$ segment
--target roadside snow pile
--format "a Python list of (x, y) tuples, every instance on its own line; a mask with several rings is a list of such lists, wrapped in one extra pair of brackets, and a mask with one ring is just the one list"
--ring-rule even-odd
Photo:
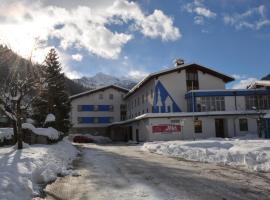
[(0, 142), (2, 142), (6, 139), (7, 140), (12, 139), (13, 133), (13, 128), (0, 128)]
[(180, 141), (158, 142), (150, 142), (143, 145), (142, 149), (150, 152), (164, 155), (169, 156), (183, 158), (189, 160), (205, 162), (219, 163), (227, 165), (238, 166), (243, 166), (253, 171), (270, 172), (270, 140), (256, 139), (221, 139), (215, 138), (213, 139), (202, 140), (194, 141)]
[(75, 159), (78, 152), (77, 151), (68, 140), (64, 139), (64, 140), (56, 144), (52, 145), (35, 145), (29, 146), (22, 150), (17, 150), (13, 147), (4, 148), (0, 148), (0, 193), (1, 199), (10, 200), (27, 200), (34, 196), (37, 196), (41, 190), (41, 186), (47, 183), (56, 179), (58, 175), (66, 175), (73, 172), (69, 169), (71, 166), (71, 162)]
[(47, 137), (52, 140), (57, 140), (59, 138), (60, 134), (57, 130), (51, 127), (45, 128), (37, 128), (33, 125), (28, 123), (23, 123), (22, 126), (23, 129), (28, 129), (32, 131), (34, 133), (38, 135), (46, 136)]

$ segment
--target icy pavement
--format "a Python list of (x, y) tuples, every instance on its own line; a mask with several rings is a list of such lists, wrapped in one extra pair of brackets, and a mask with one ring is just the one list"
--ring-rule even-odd
[(65, 175), (69, 173), (68, 168), (72, 161), (77, 155), (77, 150), (67, 141), (65, 140), (53, 145), (25, 145), (24, 149), (18, 150), (14, 147), (0, 147), (0, 200), (28, 200), (32, 197), (38, 195), (41, 191), (40, 185), (44, 185), (48, 182), (55, 180), (57, 177), (57, 175)]
[(150, 152), (173, 157), (182, 158), (189, 160), (196, 161), (217, 163), (222, 164), (234, 166), (244, 167), (252, 171), (270, 172), (270, 140), (264, 139), (257, 139), (235, 138), (231, 139), (213, 138), (209, 139), (190, 141), (180, 141), (158, 142), (149, 142), (144, 144), (142, 149), (146, 150)]
[(78, 145), (82, 150), (82, 156), (79, 162), (75, 165), (76, 174), (57, 179), (57, 181), (47, 186), (46, 190), (47, 194), (46, 200), (148, 200), (223, 200), (240, 199), (244, 200), (251, 199), (269, 200), (270, 192), (270, 174), (266, 173), (259, 173), (243, 171), (234, 168), (222, 166), (218, 166), (214, 164), (194, 162), (174, 159), (147, 152), (141, 151), (140, 146), (108, 145), (82, 144)]

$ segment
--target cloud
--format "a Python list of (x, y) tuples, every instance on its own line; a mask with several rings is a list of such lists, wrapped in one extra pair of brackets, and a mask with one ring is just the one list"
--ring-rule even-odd
[(232, 89), (246, 89), (248, 85), (249, 85), (253, 82), (257, 80), (257, 78), (255, 78), (251, 77), (246, 79), (240, 80), (236, 83), (232, 85)]
[(133, 24), (132, 29), (139, 31), (144, 35), (151, 38), (160, 38), (164, 41), (169, 41), (169, 40), (173, 41), (179, 39), (181, 36), (180, 30), (176, 27), (174, 27), (173, 23), (173, 19), (167, 16), (160, 10), (156, 10), (150, 15), (146, 16), (139, 7), (138, 4), (124, 0), (117, 0), (107, 11), (113, 16), (117, 16), (119, 21), (111, 21), (117, 23), (126, 22), (134, 20), (135, 24)]
[[(160, 38), (164, 41), (175, 40), (181, 37), (179, 29), (173, 25), (173, 19), (167, 16), (160, 10), (155, 10), (152, 14), (148, 15), (144, 14), (142, 10), (137, 3), (126, 1), (128, 0), (115, 0), (113, 4), (103, 3), (96, 10), (87, 5), (74, 7), (65, 8), (63, 2), (58, 0), (57, 6), (48, 4), (48, 0), (46, 5), (30, 0), (9, 2), (8, 0), (4, 0), (0, 6), (0, 38), (1, 42), (7, 44), (8, 46), (24, 56), (29, 56), (32, 52), (48, 46), (51, 39), (55, 39), (59, 40), (59, 48), (65, 51), (69, 49), (83, 49), (88, 50), (89, 54), (108, 59), (117, 59), (121, 53), (123, 48), (128, 42), (134, 38), (133, 33), (119, 32), (110, 30), (107, 25), (113, 24), (120, 20), (122, 23), (136, 27), (134, 30), (138, 31), (147, 37), (152, 38)], [(45, 58), (39, 58), (40, 61)], [(113, 20), (118, 17), (117, 21)]]
[(182, 7), (183, 9), (184, 10), (195, 15), (194, 19), (194, 23), (199, 25), (203, 25), (205, 22), (206, 17), (208, 19), (214, 18), (218, 15), (216, 13), (212, 11), (204, 5), (204, 0), (194, 0), (193, 2), (189, 3), (188, 3)]
[(270, 20), (267, 18), (266, 13), (266, 8), (264, 5), (260, 5), (260, 6), (252, 8), (243, 13), (239, 14), (240, 13), (229, 14), (225, 14), (223, 19), (225, 24), (235, 27), (237, 30), (244, 29), (260, 30), (262, 27), (266, 26), (270, 26)]
[(73, 54), (72, 57), (72, 59), (79, 62), (80, 61), (82, 61), (83, 57), (81, 54)]

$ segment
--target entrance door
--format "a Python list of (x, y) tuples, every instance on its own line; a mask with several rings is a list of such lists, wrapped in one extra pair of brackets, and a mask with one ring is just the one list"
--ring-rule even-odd
[(220, 137), (224, 138), (225, 136), (224, 123), (224, 119), (215, 119), (215, 123), (216, 137)]
[(139, 142), (139, 131), (140, 130), (136, 129), (136, 141)]

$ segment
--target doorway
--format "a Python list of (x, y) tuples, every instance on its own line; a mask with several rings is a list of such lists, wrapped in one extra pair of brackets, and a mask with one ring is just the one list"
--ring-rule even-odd
[(224, 121), (224, 119), (215, 119), (215, 125), (216, 137), (219, 137), (224, 138), (225, 136)]

